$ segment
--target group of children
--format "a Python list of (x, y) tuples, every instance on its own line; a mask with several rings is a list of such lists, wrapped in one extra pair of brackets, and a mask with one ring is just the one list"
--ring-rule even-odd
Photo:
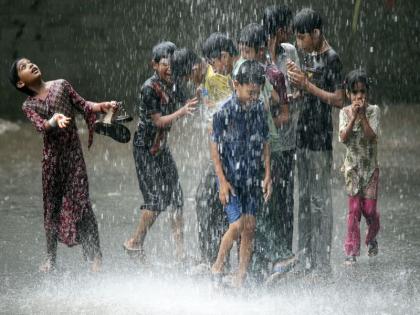
[[(152, 49), (153, 76), (143, 83), (136, 108), (139, 118), (133, 141), (133, 154), (139, 185), (143, 198), (139, 223), (131, 237), (122, 246), (131, 255), (144, 259), (143, 246), (147, 233), (161, 212), (169, 208), (177, 259), (184, 260), (183, 241), (183, 196), (176, 165), (167, 142), (167, 137), (173, 123), (179, 118), (194, 114), (198, 105), (202, 107), (205, 122), (203, 126), (209, 139), (209, 150), (202, 179), (197, 189), (196, 205), (201, 261), (216, 280), (222, 277), (229, 262), (229, 253), (235, 241), (239, 244), (239, 266), (232, 283), (237, 288), (244, 284), (249, 267), (264, 279), (292, 270), (329, 273), (333, 218), (331, 188), (332, 143), (333, 133), (332, 107), (340, 108), (339, 139), (348, 148), (343, 166), (349, 205), (347, 231), (345, 243), (345, 262), (352, 265), (360, 253), (360, 220), (363, 213), (369, 226), (366, 241), (369, 256), (378, 253), (377, 235), (379, 228), (379, 216), (376, 205), (379, 174), (377, 159), (377, 140), (379, 128), (379, 107), (367, 104), (369, 81), (364, 70), (352, 70), (343, 81), (341, 60), (324, 37), (321, 15), (309, 8), (301, 9), (294, 17), (287, 5), (269, 6), (264, 10), (262, 24), (252, 23), (242, 28), (237, 47), (232, 39), (221, 33), (212, 33), (202, 45), (202, 58), (189, 48), (178, 48), (171, 42), (161, 42)], [(118, 111), (116, 102), (95, 103), (86, 101), (78, 95), (66, 80), (43, 82), (39, 68), (26, 58), (20, 58), (12, 64), (10, 81), (19, 90), (29, 95), (22, 110), (44, 136), (43, 168), (44, 219), (47, 238), (47, 259), (41, 270), (48, 271), (55, 267), (57, 240), (71, 246), (81, 243), (87, 257), (93, 262), (92, 270), (100, 268), (101, 258), (97, 225), (89, 200), (86, 170), (74, 118), (77, 111), (83, 114), (88, 125), (90, 146), (97, 112)], [(295, 256), (292, 250), (295, 167), (299, 186), (298, 231), (298, 250)], [(297, 49), (288, 41), (293, 32), (296, 37)], [(346, 95), (351, 104), (343, 108)]]

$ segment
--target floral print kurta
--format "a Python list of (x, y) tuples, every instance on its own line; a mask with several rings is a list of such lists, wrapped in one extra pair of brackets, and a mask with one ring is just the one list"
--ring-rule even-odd
[[(69, 246), (76, 245), (80, 243), (77, 227), (82, 220), (90, 218), (94, 215), (89, 198), (88, 181), (85, 163), (75, 121), (75, 116), (78, 112), (83, 114), (89, 130), (89, 147), (93, 138), (93, 126), (96, 116), (92, 109), (92, 104), (80, 97), (68, 82), (64, 80), (51, 81), (47, 97), (43, 101), (35, 97), (28, 97), (22, 108), (28, 118), (39, 132), (43, 134), (42, 180), (44, 208), (44, 224), (47, 234), (56, 233), (59, 241)], [(65, 128), (61, 129), (57, 127), (46, 131), (44, 125), (45, 121), (52, 117), (56, 112), (71, 118), (70, 124)], [(95, 220), (88, 220), (96, 224)]]
[[(373, 140), (369, 140), (365, 137), (360, 120), (358, 118), (353, 127), (352, 133), (345, 143), (346, 147), (346, 153), (344, 163), (342, 169), (344, 173), (347, 193), (351, 196), (360, 195), (366, 198), (373, 199), (377, 199), (377, 189), (379, 172), (378, 168), (377, 153), (377, 138)], [(379, 131), (380, 111), (378, 105), (369, 105), (366, 109), (366, 116), (370, 126), (377, 136)], [(340, 111), (339, 122), (339, 132), (345, 129), (352, 117), (351, 106), (347, 106)]]

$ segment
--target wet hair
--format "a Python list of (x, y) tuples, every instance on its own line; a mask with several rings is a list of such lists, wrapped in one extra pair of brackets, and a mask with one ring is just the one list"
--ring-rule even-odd
[(348, 92), (351, 92), (357, 83), (361, 83), (365, 85), (367, 91), (368, 89), (369, 91), (369, 79), (365, 70), (361, 69), (357, 69), (350, 71), (346, 76), (344, 83), (345, 87)]
[(237, 74), (236, 74), (234, 79), (238, 81), (239, 84), (247, 84), (251, 83), (255, 84), (262, 85), (265, 83), (265, 72), (263, 66), (258, 62), (254, 60), (245, 60), (241, 65), (238, 70)]
[(11, 83), (17, 90), (30, 96), (33, 96), (35, 93), (26, 86), (24, 86), (21, 88), (20, 89), (17, 85), (17, 82), (21, 80), (20, 79), (18, 72), (18, 68), (17, 68), (19, 60), (25, 59), (27, 58), (21, 57), (20, 57), (16, 59), (15, 60), (12, 64), (9, 73), (9, 80)]
[(278, 29), (288, 27), (291, 23), (293, 19), (292, 12), (286, 5), (273, 5), (268, 7), (264, 10), (263, 19), (263, 25), (266, 35), (275, 35)]
[(241, 30), (240, 34), (239, 43), (249, 47), (253, 47), (257, 52), (260, 47), (265, 46), (266, 46), (266, 35), (263, 27), (259, 24), (255, 23), (252, 23), (247, 25)]
[(231, 57), (239, 54), (232, 40), (222, 33), (217, 32), (211, 34), (206, 40), (203, 44), (202, 49), (203, 55), (205, 58), (210, 60), (214, 58), (220, 58), (223, 51), (229, 53)]
[(169, 58), (177, 48), (175, 44), (169, 41), (165, 41), (158, 44), (153, 47), (152, 52), (152, 58), (154, 62), (158, 63), (161, 59), (165, 58)]
[(190, 49), (185, 48), (181, 48), (174, 51), (170, 59), (171, 70), (173, 78), (177, 80), (184, 76), (190, 75), (192, 73), (192, 69), (195, 64), (199, 64), (201, 61), (200, 57), (196, 53)]
[(292, 27), (294, 32), (302, 34), (307, 33), (311, 33), (315, 29), (319, 29), (322, 33), (322, 18), (318, 12), (310, 8), (304, 8), (296, 14), (294, 18)]

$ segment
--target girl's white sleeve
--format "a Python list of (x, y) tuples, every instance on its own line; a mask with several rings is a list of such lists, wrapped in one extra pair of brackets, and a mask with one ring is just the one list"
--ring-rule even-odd
[(339, 142), (342, 142), (340, 135), (341, 132), (347, 127), (348, 123), (348, 119), (347, 115), (344, 110), (345, 109), (341, 109), (339, 113), (339, 132), (338, 136)]
[(379, 106), (375, 105), (371, 105), (372, 107), (372, 113), (369, 118), (369, 124), (371, 128), (375, 133), (378, 136), (380, 132), (380, 111)]

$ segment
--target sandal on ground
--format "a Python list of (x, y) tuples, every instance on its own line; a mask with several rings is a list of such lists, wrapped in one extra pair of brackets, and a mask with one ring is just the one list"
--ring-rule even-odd
[(281, 260), (279, 260), (275, 263), (274, 264), (272, 269), (272, 273), (286, 273), (292, 270), (295, 266), (297, 262), (297, 258), (293, 255)]
[(356, 261), (356, 256), (346, 256), (344, 260), (344, 264), (347, 266), (351, 266), (355, 264), (356, 264), (357, 260)]
[(298, 261), (296, 257), (292, 254), (290, 257), (283, 259), (279, 260), (275, 263), (274, 264), (271, 273), (272, 274), (268, 276), (265, 281), (265, 285), (272, 285), (277, 282), (284, 278), (293, 270), (296, 265)]
[(378, 244), (377, 240), (373, 240), (369, 242), (368, 247), (368, 256), (371, 257), (376, 256), (378, 253)]

